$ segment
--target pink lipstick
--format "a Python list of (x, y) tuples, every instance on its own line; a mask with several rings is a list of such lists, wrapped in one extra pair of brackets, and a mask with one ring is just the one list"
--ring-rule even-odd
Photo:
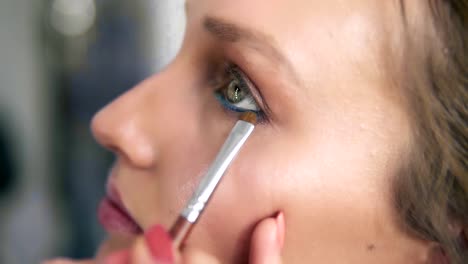
[(107, 186), (107, 193), (106, 197), (102, 200), (99, 206), (98, 213), (98, 219), (102, 226), (110, 233), (118, 233), (131, 235), (142, 234), (142, 229), (131, 216), (123, 204), (120, 197), (119, 193), (112, 182), (109, 182)]

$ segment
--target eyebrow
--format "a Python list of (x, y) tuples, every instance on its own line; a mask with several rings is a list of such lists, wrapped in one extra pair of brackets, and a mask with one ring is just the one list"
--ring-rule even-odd
[(274, 39), (270, 36), (256, 30), (243, 27), (221, 19), (209, 16), (205, 16), (203, 20), (203, 28), (216, 38), (221, 41), (233, 43), (240, 42), (246, 42), (250, 48), (252, 48), (268, 59), (272, 60), (272, 63), (285, 66), (285, 67), (297, 84), (299, 79), (290, 61), (276, 48)]

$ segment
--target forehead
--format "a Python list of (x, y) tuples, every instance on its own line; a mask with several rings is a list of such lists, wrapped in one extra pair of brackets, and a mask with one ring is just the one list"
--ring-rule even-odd
[[(343, 60), (355, 64), (362, 62), (368, 63), (368, 59), (374, 59), (383, 46), (390, 41), (389, 28), (395, 25), (395, 19), (398, 19), (399, 1), (355, 0), (330, 0), (326, 1), (318, 0), (238, 0), (234, 1), (226, 0), (187, 0), (189, 20), (191, 16), (200, 18), (207, 15), (218, 17), (236, 24), (264, 33), (269, 36), (276, 46), (297, 68), (297, 72), (304, 76), (313, 76), (314, 72), (323, 68), (329, 63), (331, 68), (334, 64), (342, 64)], [(335, 54), (330, 56), (330, 50)], [(306, 63), (307, 67), (302, 66)]]

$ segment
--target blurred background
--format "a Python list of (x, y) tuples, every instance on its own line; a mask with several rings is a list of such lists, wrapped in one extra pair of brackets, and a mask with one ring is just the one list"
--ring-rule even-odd
[(64, 256), (76, 258), (91, 257), (105, 234), (97, 222), (96, 211), (98, 203), (104, 192), (104, 184), (113, 155), (98, 147), (89, 132), (89, 123), (95, 112), (120, 94), (148, 76), (160, 70), (173, 58), (180, 46), (185, 24), (184, 0), (0, 0), (0, 263), (11, 264), (37, 263), (52, 256)]

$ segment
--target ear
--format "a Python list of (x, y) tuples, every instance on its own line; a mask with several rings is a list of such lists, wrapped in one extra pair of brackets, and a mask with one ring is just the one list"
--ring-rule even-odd
[[(430, 246), (429, 260), (427, 264), (450, 264), (451, 262), (448, 256), (443, 248), (438, 244), (434, 244)], [(458, 224), (456, 225), (450, 226), (450, 229), (453, 233), (462, 251), (468, 252), (468, 225), (463, 226)]]
[(462, 248), (466, 251), (468, 251), (468, 225), (464, 225), (466, 226), (462, 229), (460, 236), (460, 241)]
[(468, 224), (457, 221), (456, 223), (452, 223), (450, 226), (450, 230), (452, 233), (461, 249), (465, 251), (468, 251)]
[[(429, 255), (427, 263), (430, 264), (450, 264), (451, 262), (448, 255), (446, 251), (439, 243), (435, 242), (431, 242), (430, 244), (429, 251)], [(457, 221), (452, 221), (448, 226), (448, 231), (452, 237), (457, 237), (463, 229), (462, 230), (462, 225)]]
[(427, 264), (450, 264), (450, 261), (445, 251), (440, 245), (436, 244), (434, 244), (431, 248), (429, 254), (429, 256)]

